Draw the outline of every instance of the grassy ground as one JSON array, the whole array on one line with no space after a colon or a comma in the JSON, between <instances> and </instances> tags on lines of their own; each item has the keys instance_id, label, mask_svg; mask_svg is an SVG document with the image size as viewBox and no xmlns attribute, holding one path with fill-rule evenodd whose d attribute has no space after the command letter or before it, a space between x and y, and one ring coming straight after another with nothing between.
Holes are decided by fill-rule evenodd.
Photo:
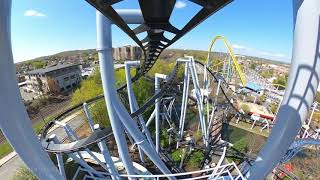
<instances>
[{"instance_id":1,"label":"grassy ground","mask_svg":"<svg viewBox=\"0 0 320 180\"><path fill-rule=\"evenodd\" d=\"M240 120L238 124L237 124L231 121L232 122L229 122L230 125L235 127L240 128L244 130L248 131L252 133L257 134L261 136L268 137L270 133L272 131L270 130L269 130L270 132L269 132L265 129L262 131L259 130L263 127L255 125L253 129L251 129L252 124L246 123L241 121Z\"/></svg>"},{"instance_id":2,"label":"grassy ground","mask_svg":"<svg viewBox=\"0 0 320 180\"><path fill-rule=\"evenodd\" d=\"M234 126L229 126L228 129L227 136L225 137L225 141L226 140L234 145L233 148L237 149L239 151L248 155L252 157L255 157L265 142L266 141L266 137L262 136L259 135L245 130Z\"/></svg>"},{"instance_id":3,"label":"grassy ground","mask_svg":"<svg viewBox=\"0 0 320 180\"><path fill-rule=\"evenodd\" d=\"M6 141L4 143L0 144L0 159L4 157L13 151L13 149L10 144ZM44 126L44 124L48 122L55 116L57 115L55 114L53 115L51 115L46 118L45 119L44 121L40 121L33 124L33 126L32 126L36 134L38 134L43 126Z\"/></svg>"},{"instance_id":4,"label":"grassy ground","mask_svg":"<svg viewBox=\"0 0 320 180\"><path fill-rule=\"evenodd\" d=\"M4 157L5 156L11 152L12 152L12 148L8 142L6 140L4 143L0 145L0 158Z\"/></svg>"}]
</instances>

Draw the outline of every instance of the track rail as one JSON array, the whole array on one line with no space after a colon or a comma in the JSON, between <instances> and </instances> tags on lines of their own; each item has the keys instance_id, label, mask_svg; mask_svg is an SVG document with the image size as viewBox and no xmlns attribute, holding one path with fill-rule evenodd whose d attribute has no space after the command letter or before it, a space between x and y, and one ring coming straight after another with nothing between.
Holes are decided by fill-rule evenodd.
<instances>
[{"instance_id":1,"label":"track rail","mask_svg":"<svg viewBox=\"0 0 320 180\"><path fill-rule=\"evenodd\" d=\"M139 0L140 8L145 22L134 29L131 29L112 6L113 5L124 0L112 0L108 1L102 0L85 0L112 21L132 39L140 46L144 53L144 60L141 64L136 75L133 79L134 81L145 75L152 67L164 49L168 47L194 28L207 18L231 2L233 0L217 0L213 1L199 0L190 0L190 1L199 5L203 8L180 30L169 22L176 0L168 0L164 1L154 0ZM174 34L174 38L170 39L165 36L165 31ZM146 37L140 40L137 35L144 32L146 32Z\"/></svg>"},{"instance_id":2,"label":"track rail","mask_svg":"<svg viewBox=\"0 0 320 180\"><path fill-rule=\"evenodd\" d=\"M73 152L81 150L105 139L112 134L111 130L108 128L102 131L98 132L94 132L88 137L71 143L63 144L52 144L48 143L46 137L50 128L51 128L55 125L55 121L60 121L64 117L65 117L71 113L82 108L83 104L79 103L60 114L56 116L53 120L49 121L40 131L40 140L45 150L49 152L60 153ZM156 99L160 98L166 95L171 95L174 93L178 93L178 91L173 88L175 81L176 83L177 73L180 66L177 62L173 69L168 78L162 85L161 91L149 98L147 102L136 111L130 114L133 118L137 117L154 104ZM86 101L87 104L92 104L104 98L104 95L100 95ZM236 112L238 112L237 110L230 101L230 100L225 93L223 86L220 87L222 94L226 98L228 105L229 103ZM215 80L217 83L218 80L214 73L208 68L205 68ZM195 61L196 63L201 65L201 66L205 67L204 64L198 61Z\"/></svg>"}]
</instances>

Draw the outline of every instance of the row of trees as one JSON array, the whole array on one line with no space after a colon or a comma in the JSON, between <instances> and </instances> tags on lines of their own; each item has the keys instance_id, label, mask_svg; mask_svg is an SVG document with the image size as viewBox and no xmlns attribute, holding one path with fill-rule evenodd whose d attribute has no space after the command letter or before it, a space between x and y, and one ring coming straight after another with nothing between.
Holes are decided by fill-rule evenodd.
<instances>
[{"instance_id":1,"label":"row of trees","mask_svg":"<svg viewBox=\"0 0 320 180\"><path fill-rule=\"evenodd\" d=\"M100 72L99 70L95 70L94 74L87 79L82 81L79 88L76 90L74 92L71 99L71 103L73 106L87 101L90 99L102 94L103 94L102 82ZM137 101L140 106L150 98L154 92L153 84L144 78L141 78L133 84L133 88ZM106 105L104 99L103 99L93 104L89 107L91 115L95 122L99 124L103 127L106 127L110 125L108 118L107 110ZM116 70L115 74L116 78L116 86L122 86L125 82L125 73L123 69L119 69L121 70ZM129 104L125 104L126 108ZM134 74L134 71L131 72ZM129 103L125 102L123 103Z\"/></svg>"}]
</instances>

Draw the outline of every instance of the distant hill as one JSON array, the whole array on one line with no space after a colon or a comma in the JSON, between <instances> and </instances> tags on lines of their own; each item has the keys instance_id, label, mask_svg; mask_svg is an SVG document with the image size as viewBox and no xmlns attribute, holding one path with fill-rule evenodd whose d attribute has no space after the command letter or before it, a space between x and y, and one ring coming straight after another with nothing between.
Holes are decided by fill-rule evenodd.
<instances>
[{"instance_id":1,"label":"distant hill","mask_svg":"<svg viewBox=\"0 0 320 180\"><path fill-rule=\"evenodd\" d=\"M85 50L73 50L60 52L52 55L38 57L33 59L28 60L16 63L17 64L21 64L28 63L33 61L44 60L50 60L58 58L63 58L72 56L76 56L80 54L91 54L96 53L96 50L94 49L87 49Z\"/></svg>"},{"instance_id":2,"label":"distant hill","mask_svg":"<svg viewBox=\"0 0 320 180\"><path fill-rule=\"evenodd\" d=\"M20 73L34 69L41 68L48 65L55 63L62 62L70 62L75 63L76 61L87 62L98 60L97 50L93 49L87 49L85 50L76 50L66 51L51 55L47 56L44 56L22 62L16 63L16 68L18 73ZM185 55L191 55L200 60L206 60L207 56L207 51L195 50L170 49L165 49L161 54L159 58L165 60L174 60ZM263 61L267 63L278 64L287 64L281 62L267 59L258 57L248 56L243 56L246 58L252 60L259 61ZM213 56L222 57L226 57L228 54L221 52L214 52Z\"/></svg>"}]
</instances>

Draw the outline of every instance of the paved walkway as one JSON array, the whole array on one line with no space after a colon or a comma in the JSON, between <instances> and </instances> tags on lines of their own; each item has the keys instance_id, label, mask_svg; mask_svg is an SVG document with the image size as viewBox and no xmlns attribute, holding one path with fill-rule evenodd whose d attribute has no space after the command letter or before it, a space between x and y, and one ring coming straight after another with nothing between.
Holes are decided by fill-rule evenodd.
<instances>
[{"instance_id":1,"label":"paved walkway","mask_svg":"<svg viewBox=\"0 0 320 180\"><path fill-rule=\"evenodd\" d=\"M0 179L3 180L10 180L17 170L20 167L24 165L24 163L20 158L15 152L13 152L1 159L0 160ZM71 126L72 129L76 129L80 127L83 123L84 122L83 118L80 114L80 111L69 116L62 120L62 122L67 123ZM57 127L51 128L54 130L49 131L49 134L56 134L60 141L66 137L66 135L64 131L63 128Z\"/></svg>"},{"instance_id":2,"label":"paved walkway","mask_svg":"<svg viewBox=\"0 0 320 180\"><path fill-rule=\"evenodd\" d=\"M10 180L13 176L19 167L20 167L24 165L24 163L20 158L18 155L16 155L7 162L1 166L0 167L0 179L6 180Z\"/></svg>"}]
</instances>

